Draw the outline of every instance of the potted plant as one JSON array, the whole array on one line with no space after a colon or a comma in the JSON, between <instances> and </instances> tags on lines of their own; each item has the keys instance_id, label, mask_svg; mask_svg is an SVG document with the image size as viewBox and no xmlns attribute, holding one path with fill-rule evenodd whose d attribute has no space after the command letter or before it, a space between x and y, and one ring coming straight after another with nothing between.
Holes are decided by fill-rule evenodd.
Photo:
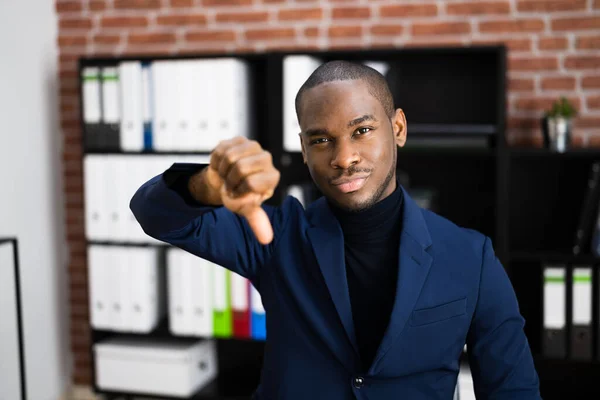
<instances>
[{"instance_id":1,"label":"potted plant","mask_svg":"<svg viewBox=\"0 0 600 400\"><path fill-rule=\"evenodd\" d=\"M543 120L543 130L545 146L554 151L563 152L567 150L571 142L572 134L572 120L577 115L577 111L574 106L567 98L563 96L553 103L551 109L545 112Z\"/></svg>"}]
</instances>

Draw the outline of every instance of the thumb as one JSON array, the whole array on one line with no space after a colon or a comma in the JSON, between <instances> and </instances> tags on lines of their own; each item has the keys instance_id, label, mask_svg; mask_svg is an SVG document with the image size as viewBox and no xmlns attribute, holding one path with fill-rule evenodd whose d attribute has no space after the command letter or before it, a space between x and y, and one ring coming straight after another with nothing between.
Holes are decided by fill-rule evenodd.
<instances>
[{"instance_id":1,"label":"thumb","mask_svg":"<svg viewBox=\"0 0 600 400\"><path fill-rule=\"evenodd\" d=\"M259 242L264 245L268 244L272 241L274 236L272 227L269 218L264 209L259 206L254 205L246 210L242 214L248 222L252 230L256 236Z\"/></svg>"}]
</instances>

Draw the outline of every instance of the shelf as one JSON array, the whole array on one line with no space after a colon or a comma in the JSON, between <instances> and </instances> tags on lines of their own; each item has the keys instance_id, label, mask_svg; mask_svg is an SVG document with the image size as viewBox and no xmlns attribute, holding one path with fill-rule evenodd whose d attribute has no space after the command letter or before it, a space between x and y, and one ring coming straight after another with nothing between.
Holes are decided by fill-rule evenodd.
<instances>
[{"instance_id":1,"label":"shelf","mask_svg":"<svg viewBox=\"0 0 600 400\"><path fill-rule=\"evenodd\" d=\"M84 154L117 155L146 155L150 156L155 155L155 156L166 155L185 155L206 156L210 156L211 153L207 151L155 151L151 150L137 151L126 151L122 150L102 149L89 149L84 151Z\"/></svg>"},{"instance_id":2,"label":"shelf","mask_svg":"<svg viewBox=\"0 0 600 400\"><path fill-rule=\"evenodd\" d=\"M520 148L514 147L508 149L510 156L514 158L544 158L569 159L573 158L580 159L589 159L600 158L600 148L572 148L563 153L554 152L544 148Z\"/></svg>"},{"instance_id":3,"label":"shelf","mask_svg":"<svg viewBox=\"0 0 600 400\"><path fill-rule=\"evenodd\" d=\"M121 241L107 241L91 240L87 240L87 244L90 245L114 246L125 247L142 247L151 248L155 247L162 248L172 248L173 246L169 244L163 243L165 244L159 243L141 243Z\"/></svg>"},{"instance_id":4,"label":"shelf","mask_svg":"<svg viewBox=\"0 0 600 400\"><path fill-rule=\"evenodd\" d=\"M208 384L191 397L184 398L180 397L170 397L162 395L154 395L142 393L130 393L107 391L98 389L94 390L97 394L106 395L109 399L113 398L117 399L124 398L131 399L136 398L168 400L182 399L199 400L245 400L249 399L256 388L254 381L248 382L241 382L240 380L231 378L227 379L217 376L217 378Z\"/></svg>"},{"instance_id":5,"label":"shelf","mask_svg":"<svg viewBox=\"0 0 600 400\"><path fill-rule=\"evenodd\" d=\"M509 257L511 262L533 262L537 263L546 262L551 262L571 264L600 264L600 258L591 254L576 255L565 253L546 251L529 252L521 251L516 252L512 252Z\"/></svg>"}]
</instances>

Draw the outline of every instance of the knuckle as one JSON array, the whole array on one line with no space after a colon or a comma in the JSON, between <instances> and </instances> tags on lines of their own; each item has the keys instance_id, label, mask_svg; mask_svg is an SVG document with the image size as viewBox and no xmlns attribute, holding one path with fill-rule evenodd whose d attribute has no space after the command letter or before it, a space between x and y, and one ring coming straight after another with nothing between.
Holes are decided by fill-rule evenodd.
<instances>
[{"instance_id":1,"label":"knuckle","mask_svg":"<svg viewBox=\"0 0 600 400\"><path fill-rule=\"evenodd\" d=\"M224 152L224 158L228 164L233 164L235 161L235 149L231 147Z\"/></svg>"}]
</instances>

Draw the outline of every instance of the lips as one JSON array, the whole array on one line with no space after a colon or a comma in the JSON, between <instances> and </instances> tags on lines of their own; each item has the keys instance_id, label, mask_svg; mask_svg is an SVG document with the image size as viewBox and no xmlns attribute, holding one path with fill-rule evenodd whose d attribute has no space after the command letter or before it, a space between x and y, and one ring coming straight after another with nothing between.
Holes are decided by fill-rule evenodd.
<instances>
[{"instance_id":1,"label":"lips","mask_svg":"<svg viewBox=\"0 0 600 400\"><path fill-rule=\"evenodd\" d=\"M348 193L356 191L362 188L367 180L368 176L356 176L358 177L345 178L339 179L332 181L333 186L334 186L340 191L344 193Z\"/></svg>"}]
</instances>

